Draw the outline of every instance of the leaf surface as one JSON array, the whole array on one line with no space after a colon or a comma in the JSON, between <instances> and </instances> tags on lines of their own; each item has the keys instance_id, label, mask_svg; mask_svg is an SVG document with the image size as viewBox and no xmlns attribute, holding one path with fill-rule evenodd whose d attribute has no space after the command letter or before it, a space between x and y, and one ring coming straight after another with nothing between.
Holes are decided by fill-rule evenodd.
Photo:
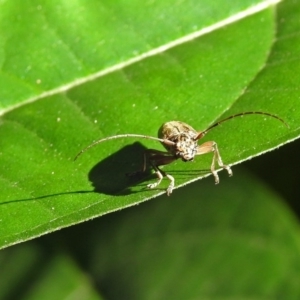
<instances>
[{"instance_id":1,"label":"leaf surface","mask_svg":"<svg viewBox=\"0 0 300 300\"><path fill-rule=\"evenodd\" d=\"M33 1L19 6L6 2L2 3L1 28L6 28L18 9L25 11L2 40L1 104L4 109L0 129L0 181L1 187L0 210L0 247L10 245L144 201L162 194L168 185L167 179L157 189L149 190L144 187L156 180L154 175L130 178L124 175L141 168L145 148L164 149L157 142L145 140L136 141L131 139L109 141L91 149L74 162L73 158L83 148L97 139L121 133L135 133L155 136L162 123L171 120L182 120L200 131L219 119L242 111L266 111L280 116L290 125L289 129L275 119L255 115L235 119L214 129L203 141L217 141L224 164L234 164L260 154L299 137L299 113L296 108L299 95L299 63L298 54L299 32L298 14L300 5L296 2L286 1L253 14L196 38L181 42L165 51L155 51L149 56L138 55L168 44L187 35L207 28L256 3L241 1L231 7L224 1L218 5L202 2L191 11L192 1L172 7L154 2L152 9L136 2L137 8L133 10L122 2L101 4L94 2L84 7L71 2L73 9L45 1L42 6ZM193 163L176 162L163 169L175 177L177 187L209 174L211 155L197 157ZM135 56L135 63L125 64ZM23 32L31 32L20 40ZM98 24L103 21L108 27ZM105 21L110 16L110 23Z\"/></svg>"}]
</instances>

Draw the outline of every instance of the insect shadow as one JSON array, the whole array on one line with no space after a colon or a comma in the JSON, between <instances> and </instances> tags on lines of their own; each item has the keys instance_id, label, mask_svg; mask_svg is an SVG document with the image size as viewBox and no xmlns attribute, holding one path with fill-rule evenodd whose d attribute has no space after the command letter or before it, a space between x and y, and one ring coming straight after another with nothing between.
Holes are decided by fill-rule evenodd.
<instances>
[{"instance_id":1,"label":"insect shadow","mask_svg":"<svg viewBox=\"0 0 300 300\"><path fill-rule=\"evenodd\" d=\"M95 165L88 173L88 178L94 188L94 192L112 195L121 195L134 193L133 192L130 187L135 185L140 182L148 180L151 174L151 170L148 165L144 173L142 170L144 154L147 148L138 142L136 142L122 148L104 159Z\"/></svg>"}]
</instances>

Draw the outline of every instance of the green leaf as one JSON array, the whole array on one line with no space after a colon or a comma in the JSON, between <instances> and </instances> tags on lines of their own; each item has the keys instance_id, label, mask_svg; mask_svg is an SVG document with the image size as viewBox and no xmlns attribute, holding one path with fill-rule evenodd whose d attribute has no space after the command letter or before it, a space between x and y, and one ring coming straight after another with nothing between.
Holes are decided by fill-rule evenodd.
<instances>
[{"instance_id":1,"label":"green leaf","mask_svg":"<svg viewBox=\"0 0 300 300\"><path fill-rule=\"evenodd\" d=\"M290 125L289 130L275 119L255 115L233 120L216 128L204 139L217 141L224 163L234 164L298 138L300 114L296 109L299 92L297 49L299 25L298 21L299 3L286 1L277 6L271 6L255 13L255 2L240 1L233 5L224 0L217 5L199 1L169 5L165 4L132 2L133 7L122 2L106 3L93 3L83 6L71 2L65 7L45 1L41 4L33 2L18 5L8 2L2 3L0 28L8 30L2 37L2 67L0 87L3 111L0 129L0 181L1 187L0 210L0 247L10 245L150 199L164 193L168 183L166 179L156 190L145 189L146 185L156 181L155 176L147 174L140 178L129 178L124 175L140 168L145 147L164 150L157 142L145 140L136 141L131 139L108 141L90 150L73 163L75 155L94 140L119 133L135 133L155 136L162 123L171 120L182 120L200 131L220 118L242 111L264 111L278 115ZM175 177L177 187L208 175L212 157L207 155L185 164L179 161L164 169ZM20 16L13 26L8 26L15 15Z\"/></svg>"},{"instance_id":2,"label":"green leaf","mask_svg":"<svg viewBox=\"0 0 300 300\"><path fill-rule=\"evenodd\" d=\"M26 299L30 300L39 299L75 299L98 300L102 299L99 293L94 290L86 275L82 272L73 260L67 255L61 252L50 256L49 250L46 254L43 248L34 243L26 244L4 251L0 253L1 276L0 289L0 299Z\"/></svg>"},{"instance_id":3,"label":"green leaf","mask_svg":"<svg viewBox=\"0 0 300 300\"><path fill-rule=\"evenodd\" d=\"M107 70L159 47L214 24L259 3L264 3L257 0L249 0L237 1L233 4L223 0L213 3L206 0L199 1L191 0L175 3L170 0L161 2L151 1L145 3L137 0L125 1L99 1L91 0L88 4L72 1L59 3L48 0L25 2L21 0L12 1L1 1L0 28L0 60L1 64L0 83L1 109L22 102L29 102L45 96L44 92L57 93L59 89L66 89L81 82L85 82L106 72Z\"/></svg>"}]
</instances>

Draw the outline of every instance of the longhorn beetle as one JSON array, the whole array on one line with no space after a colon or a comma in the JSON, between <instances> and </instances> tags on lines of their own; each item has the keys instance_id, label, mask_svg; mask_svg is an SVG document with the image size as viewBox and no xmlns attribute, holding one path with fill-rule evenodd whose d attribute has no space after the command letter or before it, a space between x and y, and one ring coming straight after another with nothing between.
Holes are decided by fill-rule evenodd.
<instances>
[{"instance_id":1,"label":"longhorn beetle","mask_svg":"<svg viewBox=\"0 0 300 300\"><path fill-rule=\"evenodd\" d=\"M180 121L171 121L163 124L158 131L158 138L150 136L138 134L121 134L108 137L98 140L80 151L73 160L75 160L83 153L90 148L102 142L114 139L131 137L149 139L161 142L167 151L168 152L151 149L146 149L144 156L144 161L142 171L146 170L147 159L154 170L158 178L158 180L154 183L146 185L148 188L152 189L158 186L162 182L163 177L167 177L171 181L166 191L168 196L172 193L175 185L175 181L174 177L168 174L159 168L160 166L169 164L180 158L185 162L193 160L195 156L213 152L213 157L211 167L211 172L213 175L217 185L219 182L219 177L215 168L216 163L228 172L229 176L233 174L230 166L224 164L221 158L216 141L208 141L198 146L198 140L205 136L210 130L218 126L222 123L234 118L246 115L254 114L265 115L276 119L282 122L285 126L289 127L284 120L277 116L266 112L253 111L251 112L244 112L235 114L219 121L210 126L206 129L198 132L189 125Z\"/></svg>"}]
</instances>

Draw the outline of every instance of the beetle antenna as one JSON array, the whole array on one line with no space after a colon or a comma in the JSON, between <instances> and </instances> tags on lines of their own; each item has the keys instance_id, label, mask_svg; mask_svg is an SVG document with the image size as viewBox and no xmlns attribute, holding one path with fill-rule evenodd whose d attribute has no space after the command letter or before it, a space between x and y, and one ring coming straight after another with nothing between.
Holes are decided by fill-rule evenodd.
<instances>
[{"instance_id":1,"label":"beetle antenna","mask_svg":"<svg viewBox=\"0 0 300 300\"><path fill-rule=\"evenodd\" d=\"M196 140L200 139L201 138L205 135L212 129L229 120L237 117L241 117L245 115L249 115L256 114L265 115L276 119L283 123L285 126L289 128L289 125L281 118L275 115L270 113L257 111L252 111L254 112L244 112L232 115L213 124L203 131L199 133L195 139Z\"/></svg>"},{"instance_id":2,"label":"beetle antenna","mask_svg":"<svg viewBox=\"0 0 300 300\"><path fill-rule=\"evenodd\" d=\"M131 137L140 138L149 139L161 142L165 144L170 144L170 143L174 144L175 143L167 140L154 137L145 135L135 134L119 134L121 135L116 135L104 138L96 141L80 151L75 157L74 160L75 161L78 157L89 149L100 143L105 141L114 139Z\"/></svg>"}]
</instances>

